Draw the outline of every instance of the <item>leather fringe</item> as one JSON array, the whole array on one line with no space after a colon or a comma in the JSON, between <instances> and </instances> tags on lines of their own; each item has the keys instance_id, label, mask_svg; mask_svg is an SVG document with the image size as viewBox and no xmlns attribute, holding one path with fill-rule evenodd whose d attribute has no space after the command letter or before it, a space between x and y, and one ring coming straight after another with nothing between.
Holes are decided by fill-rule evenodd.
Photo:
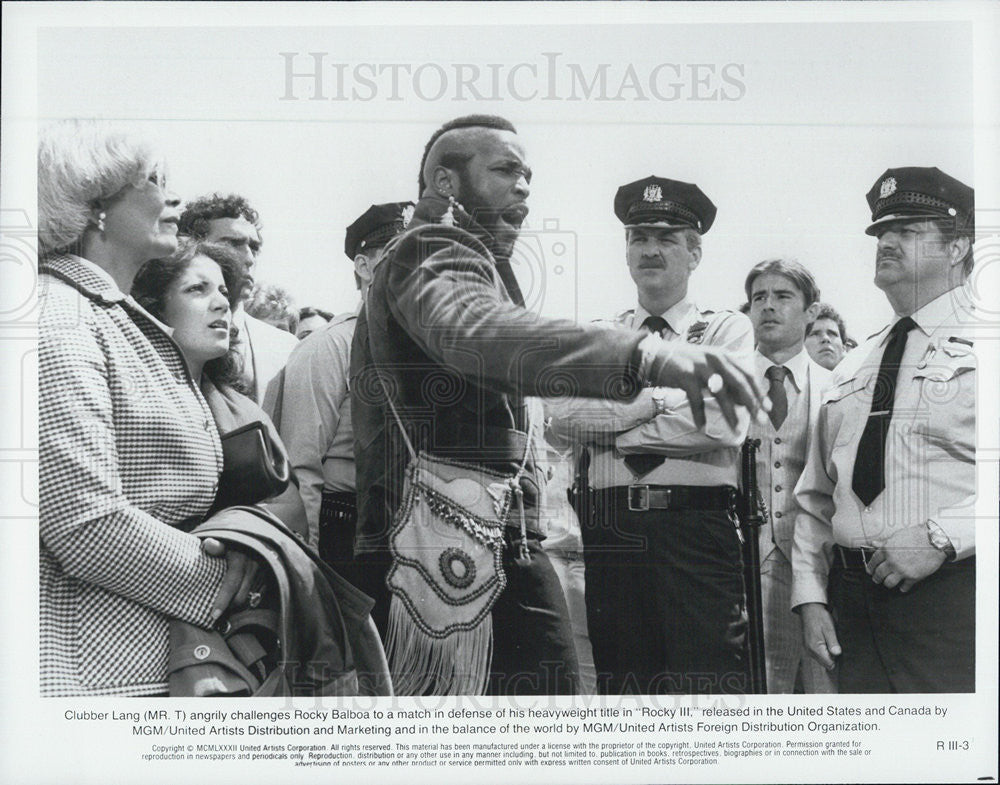
<instances>
[{"instance_id":1,"label":"leather fringe","mask_svg":"<svg viewBox=\"0 0 1000 785\"><path fill-rule=\"evenodd\" d=\"M397 596L393 596L390 603L386 648L395 695L481 695L485 693L491 666L493 647L492 617L490 613L472 630L454 632L443 638L435 638L422 631L413 621L404 604Z\"/></svg>"}]
</instances>

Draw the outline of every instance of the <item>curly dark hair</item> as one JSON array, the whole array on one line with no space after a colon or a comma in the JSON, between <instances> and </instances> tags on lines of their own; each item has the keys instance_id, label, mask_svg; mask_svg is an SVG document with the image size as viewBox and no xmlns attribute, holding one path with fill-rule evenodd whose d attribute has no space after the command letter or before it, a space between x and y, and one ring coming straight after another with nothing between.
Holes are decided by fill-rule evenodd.
<instances>
[{"instance_id":1,"label":"curly dark hair","mask_svg":"<svg viewBox=\"0 0 1000 785\"><path fill-rule=\"evenodd\" d=\"M171 256L146 262L137 273L133 282L131 293L135 300L154 316L162 321L166 306L166 296L171 286L197 256L204 256L219 264L227 289L230 308L234 308L239 300L239 294L245 285L245 274L243 264L233 251L224 246L187 239L182 239L176 252ZM249 391L242 379L243 363L237 347L239 340L239 329L231 325L230 332L230 347L227 353L221 357L206 362L203 371L215 384L229 386L247 395Z\"/></svg>"},{"instance_id":2,"label":"curly dark hair","mask_svg":"<svg viewBox=\"0 0 1000 785\"><path fill-rule=\"evenodd\" d=\"M430 150L442 135L452 130L477 127L489 128L517 133L515 126L504 118L497 115L475 114L456 118L446 123L436 130L425 146L420 164L418 179L418 195L422 195L426 185L423 172ZM465 157L458 157L448 160L443 159L442 163L449 168L461 170L469 159Z\"/></svg>"},{"instance_id":3,"label":"curly dark hair","mask_svg":"<svg viewBox=\"0 0 1000 785\"><path fill-rule=\"evenodd\" d=\"M260 236L261 228L259 214L250 205L246 198L237 194L222 195L217 192L209 196L200 197L186 204L179 222L179 234L202 240L207 237L209 229L208 224L211 220L222 218L243 218L254 226Z\"/></svg>"}]
</instances>

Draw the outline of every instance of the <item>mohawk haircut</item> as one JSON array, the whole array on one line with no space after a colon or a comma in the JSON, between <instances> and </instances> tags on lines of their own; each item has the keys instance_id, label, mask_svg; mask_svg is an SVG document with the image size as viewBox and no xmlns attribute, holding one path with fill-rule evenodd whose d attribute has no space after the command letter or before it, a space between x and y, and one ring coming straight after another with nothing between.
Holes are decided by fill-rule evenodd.
<instances>
[{"instance_id":1,"label":"mohawk haircut","mask_svg":"<svg viewBox=\"0 0 1000 785\"><path fill-rule=\"evenodd\" d=\"M506 119L495 115L475 114L457 118L446 123L436 130L425 146L418 175L418 196L422 194L426 186L423 171L430 151L439 138L447 132L458 129L480 127L517 133L516 128ZM464 164L467 159L457 160L441 160L445 166L458 168Z\"/></svg>"}]
</instances>

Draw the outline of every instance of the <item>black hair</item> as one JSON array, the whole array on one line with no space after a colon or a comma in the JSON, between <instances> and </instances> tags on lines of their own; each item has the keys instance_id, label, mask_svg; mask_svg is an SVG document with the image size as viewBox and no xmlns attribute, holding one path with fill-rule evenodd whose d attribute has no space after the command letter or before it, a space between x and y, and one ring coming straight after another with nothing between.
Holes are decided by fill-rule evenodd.
<instances>
[{"instance_id":1,"label":"black hair","mask_svg":"<svg viewBox=\"0 0 1000 785\"><path fill-rule=\"evenodd\" d=\"M848 339L845 322L838 312L830 305L821 303L814 319L806 325L806 335L808 336L816 320L827 319L833 321L837 324L841 340L846 346Z\"/></svg>"},{"instance_id":2,"label":"black hair","mask_svg":"<svg viewBox=\"0 0 1000 785\"><path fill-rule=\"evenodd\" d=\"M299 309L299 322L314 316L319 316L328 322L332 320L334 316L334 314L325 310L309 306L306 306Z\"/></svg>"},{"instance_id":3,"label":"black hair","mask_svg":"<svg viewBox=\"0 0 1000 785\"><path fill-rule=\"evenodd\" d=\"M179 221L178 230L181 235L185 235L201 241L209 234L209 221L222 218L236 219L241 217L254 226L260 235L261 226L258 213L250 205L246 198L237 194L222 195L215 193L209 196L204 196L187 203Z\"/></svg>"},{"instance_id":4,"label":"black hair","mask_svg":"<svg viewBox=\"0 0 1000 785\"><path fill-rule=\"evenodd\" d=\"M245 282L244 268L238 256L230 249L221 245L182 239L176 252L168 257L148 261L140 268L133 281L131 293L135 300L150 313L162 321L166 306L166 298L171 285L178 279L197 256L204 256L219 264L227 289L230 307L234 309ZM203 373L215 383L227 385L245 394L249 392L242 379L243 363L237 347L239 339L238 328L230 326L230 348L226 354L205 363Z\"/></svg>"},{"instance_id":5,"label":"black hair","mask_svg":"<svg viewBox=\"0 0 1000 785\"><path fill-rule=\"evenodd\" d=\"M418 175L418 195L422 195L426 185L423 172L430 150L441 136L450 131L458 129L480 127L517 133L516 128L506 119L495 115L475 114L456 118L446 123L436 130L425 146ZM453 154L444 157L441 165L461 171L472 156Z\"/></svg>"}]
</instances>

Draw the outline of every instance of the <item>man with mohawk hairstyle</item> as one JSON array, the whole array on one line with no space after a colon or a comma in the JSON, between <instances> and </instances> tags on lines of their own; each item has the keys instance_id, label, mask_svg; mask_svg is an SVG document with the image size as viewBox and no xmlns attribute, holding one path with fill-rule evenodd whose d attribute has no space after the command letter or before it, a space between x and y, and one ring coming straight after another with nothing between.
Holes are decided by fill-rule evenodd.
<instances>
[{"instance_id":1,"label":"man with mohawk hairstyle","mask_svg":"<svg viewBox=\"0 0 1000 785\"><path fill-rule=\"evenodd\" d=\"M525 217L532 174L522 142L510 122L495 116L475 115L448 122L432 136L425 149L419 179L421 196L407 231L386 248L359 318L352 349L351 381L359 500L359 523L355 546L356 583L376 598L375 619L382 632L401 628L401 598L396 586L390 603L385 578L395 566L389 547L392 516L400 505L405 465L417 451L507 477L519 477L517 493L523 496L523 520L515 513L508 518L497 566L504 588L487 608L496 635L474 643L419 634L407 627L403 663L418 671L393 675L399 694L437 691L441 674L419 672L421 665L455 657L457 671L472 663L491 663L483 682L468 681L454 690L495 694L572 694L578 690L577 663L566 606L558 580L539 543L538 496L543 484L528 446L530 428L522 396L551 396L556 378L572 378L580 396L633 398L646 380L682 388L690 395L698 424L704 421L702 394L707 386L717 391L734 422L738 405L757 409L765 396L749 367L722 350L694 345L667 345L657 336L632 334L539 317L524 308L522 295L510 265L511 252ZM470 572L464 554L443 546L435 590L489 578ZM428 590L415 605L437 602Z\"/></svg>"}]
</instances>

